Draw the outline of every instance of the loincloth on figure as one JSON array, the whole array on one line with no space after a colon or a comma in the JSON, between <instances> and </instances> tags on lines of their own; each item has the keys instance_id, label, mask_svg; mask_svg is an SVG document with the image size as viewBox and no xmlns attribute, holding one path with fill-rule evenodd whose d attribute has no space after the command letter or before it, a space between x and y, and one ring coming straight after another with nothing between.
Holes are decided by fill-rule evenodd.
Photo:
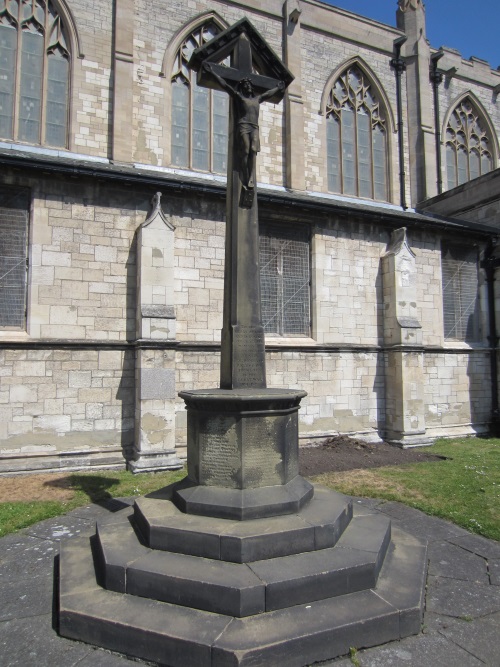
<instances>
[{"instance_id":1,"label":"loincloth on figure","mask_svg":"<svg viewBox=\"0 0 500 667\"><path fill-rule=\"evenodd\" d=\"M250 150L256 153L260 152L260 146L259 125L251 123L247 121L241 121L238 123L239 135L242 137L246 135L249 135Z\"/></svg>"}]
</instances>

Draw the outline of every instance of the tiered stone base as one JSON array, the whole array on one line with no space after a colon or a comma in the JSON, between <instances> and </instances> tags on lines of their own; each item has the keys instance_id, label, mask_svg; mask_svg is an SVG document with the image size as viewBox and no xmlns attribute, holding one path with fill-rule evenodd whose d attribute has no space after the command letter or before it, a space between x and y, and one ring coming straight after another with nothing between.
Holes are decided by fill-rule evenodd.
<instances>
[{"instance_id":1,"label":"tiered stone base","mask_svg":"<svg viewBox=\"0 0 500 667\"><path fill-rule=\"evenodd\" d=\"M426 545L398 530L391 530L390 520L376 514L353 515L352 500L327 489L316 486L313 499L295 514L244 521L185 514L170 500L176 489L172 488L138 499L132 510L125 510L98 523L96 535L92 539L80 538L63 543L60 560L60 634L171 667L281 666L285 664L299 667L347 653L351 647L367 647L419 633L423 606L426 569Z\"/></svg>"}]
</instances>

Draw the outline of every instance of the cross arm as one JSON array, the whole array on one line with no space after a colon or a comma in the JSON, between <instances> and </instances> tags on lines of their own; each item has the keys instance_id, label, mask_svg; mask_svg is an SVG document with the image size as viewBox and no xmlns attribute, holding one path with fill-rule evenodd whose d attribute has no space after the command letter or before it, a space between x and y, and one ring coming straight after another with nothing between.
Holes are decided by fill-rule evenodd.
<instances>
[{"instance_id":1,"label":"cross arm","mask_svg":"<svg viewBox=\"0 0 500 667\"><path fill-rule=\"evenodd\" d=\"M254 73L249 73L243 72L232 67L228 67L213 63L210 72L202 66L198 69L197 76L197 82L199 86L219 90L225 90L214 75L215 72L231 88L235 89L240 81L245 78L249 78L257 94L275 103L279 103L283 98L285 87L281 89L279 80Z\"/></svg>"}]
</instances>

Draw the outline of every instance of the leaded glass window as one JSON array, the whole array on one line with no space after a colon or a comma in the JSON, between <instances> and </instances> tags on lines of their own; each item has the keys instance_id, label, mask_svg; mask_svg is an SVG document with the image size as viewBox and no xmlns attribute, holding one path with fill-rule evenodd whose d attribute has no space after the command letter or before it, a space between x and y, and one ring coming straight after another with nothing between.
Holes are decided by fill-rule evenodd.
<instances>
[{"instance_id":1,"label":"leaded glass window","mask_svg":"<svg viewBox=\"0 0 500 667\"><path fill-rule=\"evenodd\" d=\"M220 29L214 21L210 21L194 31L185 39L177 52L174 62L171 79L172 87L171 154L171 161L173 166L223 174L227 173L227 156L229 99L226 93L199 87L196 82L196 74L187 66L193 50L206 43L219 33Z\"/></svg>"},{"instance_id":2,"label":"leaded glass window","mask_svg":"<svg viewBox=\"0 0 500 667\"><path fill-rule=\"evenodd\" d=\"M310 244L308 231L302 228L286 229L280 227L260 225L260 272L262 320L265 333L283 336L310 336Z\"/></svg>"},{"instance_id":3,"label":"leaded glass window","mask_svg":"<svg viewBox=\"0 0 500 667\"><path fill-rule=\"evenodd\" d=\"M326 104L327 140L327 160L328 190L337 193L384 201L388 199L387 131L385 117L370 81L358 66L352 65L341 74L332 87Z\"/></svg>"},{"instance_id":4,"label":"leaded glass window","mask_svg":"<svg viewBox=\"0 0 500 667\"><path fill-rule=\"evenodd\" d=\"M44 0L0 0L0 138L66 148L67 137L69 93L69 68L70 54L61 20L52 3Z\"/></svg>"},{"instance_id":5,"label":"leaded glass window","mask_svg":"<svg viewBox=\"0 0 500 667\"><path fill-rule=\"evenodd\" d=\"M24 190L18 190L1 187L0 192L0 327L11 329L25 329L25 323L27 276L27 260L28 214L29 206L28 193Z\"/></svg>"},{"instance_id":6,"label":"leaded glass window","mask_svg":"<svg viewBox=\"0 0 500 667\"><path fill-rule=\"evenodd\" d=\"M453 188L492 170L493 163L490 138L484 121L478 113L470 99L468 97L457 105L450 117L446 131L446 157L448 189Z\"/></svg>"},{"instance_id":7,"label":"leaded glass window","mask_svg":"<svg viewBox=\"0 0 500 667\"><path fill-rule=\"evenodd\" d=\"M443 243L441 260L442 270L442 281L444 332L445 340L455 340L467 342L473 342L479 340L478 289L478 258L476 248L454 244Z\"/></svg>"}]
</instances>

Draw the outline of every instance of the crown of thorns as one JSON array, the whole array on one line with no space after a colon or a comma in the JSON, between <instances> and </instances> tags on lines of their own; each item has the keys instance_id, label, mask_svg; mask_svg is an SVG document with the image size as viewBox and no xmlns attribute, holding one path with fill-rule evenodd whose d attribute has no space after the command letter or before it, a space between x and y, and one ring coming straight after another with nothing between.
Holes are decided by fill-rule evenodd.
<instances>
[{"instance_id":1,"label":"crown of thorns","mask_svg":"<svg viewBox=\"0 0 500 667\"><path fill-rule=\"evenodd\" d=\"M241 79L238 85L239 86L241 87L244 83L249 83L253 88L253 84L250 78L246 77L242 79Z\"/></svg>"}]
</instances>

